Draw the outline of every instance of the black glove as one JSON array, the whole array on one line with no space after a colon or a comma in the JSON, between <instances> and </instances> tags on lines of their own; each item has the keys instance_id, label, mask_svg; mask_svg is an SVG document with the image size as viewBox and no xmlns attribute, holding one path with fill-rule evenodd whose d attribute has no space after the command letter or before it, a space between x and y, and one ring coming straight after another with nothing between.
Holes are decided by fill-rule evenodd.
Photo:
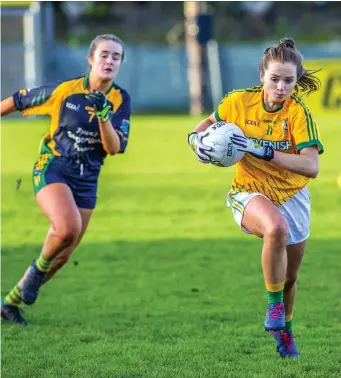
<instances>
[{"instance_id":1,"label":"black glove","mask_svg":"<svg viewBox=\"0 0 341 378\"><path fill-rule=\"evenodd\" d=\"M86 98L93 101L96 114L96 116L102 120L104 122L108 120L109 116L109 112L113 110L113 104L107 99L105 95L98 91L97 91L87 94Z\"/></svg>"},{"instance_id":2,"label":"black glove","mask_svg":"<svg viewBox=\"0 0 341 378\"><path fill-rule=\"evenodd\" d=\"M233 134L234 135L230 138L232 142L236 147L237 150L247 152L259 159L261 159L267 161L271 161L274 157L274 150L272 147L268 146L262 146L253 140L249 139L244 136Z\"/></svg>"}]
</instances>

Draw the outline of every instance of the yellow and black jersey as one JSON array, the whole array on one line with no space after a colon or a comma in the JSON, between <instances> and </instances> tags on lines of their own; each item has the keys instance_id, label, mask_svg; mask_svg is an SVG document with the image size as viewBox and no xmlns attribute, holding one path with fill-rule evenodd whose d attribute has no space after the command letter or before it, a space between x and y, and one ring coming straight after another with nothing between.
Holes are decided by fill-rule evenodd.
<instances>
[{"instance_id":1,"label":"yellow and black jersey","mask_svg":"<svg viewBox=\"0 0 341 378\"><path fill-rule=\"evenodd\" d=\"M218 107L215 113L215 118L219 121L225 121L233 123L240 127L246 137L254 140L263 146L268 145L279 151L292 154L298 154L301 149L311 146L316 146L320 154L323 152L323 148L318 127L312 116L310 111L298 94L293 91L281 108L271 112L266 110L263 101L263 86L258 86L252 88L236 90L227 94ZM244 158L237 164L237 171L231 187L236 191L258 192L267 196L274 204L279 205L291 198L308 183L308 178L284 169L273 163L258 159L249 154L245 154Z\"/></svg>"},{"instance_id":2,"label":"yellow and black jersey","mask_svg":"<svg viewBox=\"0 0 341 378\"><path fill-rule=\"evenodd\" d=\"M97 118L92 101L87 98L88 90L88 76L83 76L55 84L43 86L32 89L22 89L13 95L15 106L24 115L34 114L39 115L47 115L51 116L50 130L41 142L40 154L50 153L56 156L62 156L81 160L90 167L97 169L102 165L106 154L102 146ZM113 83L105 95L112 103L114 108L110 115L110 120L120 139L121 147L119 152L123 153L127 147L130 125L131 103L128 93L117 85Z\"/></svg>"}]
</instances>

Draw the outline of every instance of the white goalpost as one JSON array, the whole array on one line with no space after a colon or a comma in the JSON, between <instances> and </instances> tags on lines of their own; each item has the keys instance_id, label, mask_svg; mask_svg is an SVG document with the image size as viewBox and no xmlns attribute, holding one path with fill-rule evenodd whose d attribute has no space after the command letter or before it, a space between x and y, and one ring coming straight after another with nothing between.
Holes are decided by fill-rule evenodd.
<instances>
[{"instance_id":1,"label":"white goalpost","mask_svg":"<svg viewBox=\"0 0 341 378\"><path fill-rule=\"evenodd\" d=\"M36 87L42 83L43 65L42 59L41 16L41 8L39 2L33 2L27 12L25 12L23 17L24 37L24 67L25 87L28 88Z\"/></svg>"},{"instance_id":2,"label":"white goalpost","mask_svg":"<svg viewBox=\"0 0 341 378\"><path fill-rule=\"evenodd\" d=\"M219 54L219 47L217 41L212 39L207 42L207 55L208 67L210 82L210 86L213 108L217 107L221 101L223 97L223 91L222 82L220 61Z\"/></svg>"},{"instance_id":3,"label":"white goalpost","mask_svg":"<svg viewBox=\"0 0 341 378\"><path fill-rule=\"evenodd\" d=\"M223 97L223 93L220 62L219 51L219 47L217 42L214 38L209 21L212 21L212 16L208 11L207 2L186 1L184 5L186 47L187 59L187 70L189 94L189 111L191 115L201 115L204 110L204 95L203 91L204 77L207 74L203 68L203 62L207 61L207 73L210 96L212 101L213 108L217 107ZM206 19L205 24L199 25L198 17L202 16ZM204 36L202 36L200 42L198 37L202 27Z\"/></svg>"}]
</instances>

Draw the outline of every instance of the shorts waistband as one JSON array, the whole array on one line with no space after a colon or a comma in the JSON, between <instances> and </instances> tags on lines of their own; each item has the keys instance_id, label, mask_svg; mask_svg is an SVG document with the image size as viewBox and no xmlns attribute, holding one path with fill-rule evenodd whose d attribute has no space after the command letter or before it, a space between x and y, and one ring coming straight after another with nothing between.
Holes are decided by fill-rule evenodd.
<instances>
[{"instance_id":1,"label":"shorts waistband","mask_svg":"<svg viewBox=\"0 0 341 378\"><path fill-rule=\"evenodd\" d=\"M75 157L55 156L56 161L57 161L72 167L79 167L84 170L85 169L89 171L95 172L99 172L100 170L100 168L90 165L82 159L80 158Z\"/></svg>"}]
</instances>

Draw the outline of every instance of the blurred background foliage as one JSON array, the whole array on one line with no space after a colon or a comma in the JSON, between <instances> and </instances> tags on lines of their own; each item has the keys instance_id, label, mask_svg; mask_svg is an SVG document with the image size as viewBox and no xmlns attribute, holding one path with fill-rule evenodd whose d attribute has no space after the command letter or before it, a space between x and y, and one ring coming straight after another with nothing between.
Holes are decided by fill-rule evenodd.
<instances>
[{"instance_id":1,"label":"blurred background foliage","mask_svg":"<svg viewBox=\"0 0 341 378\"><path fill-rule=\"evenodd\" d=\"M300 43L309 43L337 41L341 41L341 2L277 2L273 1L245 2L207 2L209 12L215 13L215 35L218 42L223 43L257 42L265 40L276 40L283 37L289 29L291 35ZM182 43L184 39L183 27L184 21L183 2L149 2L145 1L107 2L91 1L87 2L53 2L56 19L55 28L56 41L77 44L87 43L95 35L112 30L128 43L133 44L147 43L156 44L168 44L170 33L177 38L173 43Z\"/></svg>"}]
</instances>

